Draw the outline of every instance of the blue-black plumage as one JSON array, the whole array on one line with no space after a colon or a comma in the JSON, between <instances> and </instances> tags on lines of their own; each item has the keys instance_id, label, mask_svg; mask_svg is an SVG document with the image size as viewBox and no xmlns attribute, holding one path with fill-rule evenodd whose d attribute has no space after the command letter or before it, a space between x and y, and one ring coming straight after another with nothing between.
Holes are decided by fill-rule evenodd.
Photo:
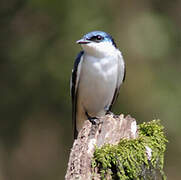
<instances>
[{"instance_id":1,"label":"blue-black plumage","mask_svg":"<svg viewBox=\"0 0 181 180\"><path fill-rule=\"evenodd\" d=\"M112 37L112 36L105 32L101 31L93 31L83 36L77 43L81 45L83 49L78 55L75 61L71 81L72 110L72 118L74 126L74 138L76 138L78 133L82 127L85 120L91 117L97 117L105 115L107 111L110 111L114 103L118 96L120 87L125 77L125 64L123 58Z\"/></svg>"}]
</instances>

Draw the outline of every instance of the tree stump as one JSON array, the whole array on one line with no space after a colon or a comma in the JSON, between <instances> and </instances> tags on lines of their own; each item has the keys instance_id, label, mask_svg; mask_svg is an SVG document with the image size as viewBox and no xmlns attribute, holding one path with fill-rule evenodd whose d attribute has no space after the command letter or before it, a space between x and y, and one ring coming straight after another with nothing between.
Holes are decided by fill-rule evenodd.
<instances>
[{"instance_id":1,"label":"tree stump","mask_svg":"<svg viewBox=\"0 0 181 180\"><path fill-rule=\"evenodd\" d=\"M78 137L74 142L71 151L68 164L67 172L65 178L66 180L77 179L85 180L94 179L154 179L159 176L160 177L165 178L163 171L163 158L166 145L165 146L166 141L165 137L163 133L163 127L159 123L155 121L151 124L145 124L141 127L137 127L136 120L129 115L125 117L121 114L120 116L108 115L99 118L97 123L94 126L89 120L85 121L84 125L80 132L79 131ZM142 131L138 132L142 127Z\"/></svg>"}]
</instances>

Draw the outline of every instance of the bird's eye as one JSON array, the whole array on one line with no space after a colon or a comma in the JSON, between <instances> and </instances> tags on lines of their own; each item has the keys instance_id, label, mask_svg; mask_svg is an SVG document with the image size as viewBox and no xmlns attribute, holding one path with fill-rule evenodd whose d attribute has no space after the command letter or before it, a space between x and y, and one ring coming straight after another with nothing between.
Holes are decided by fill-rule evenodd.
<instances>
[{"instance_id":1,"label":"bird's eye","mask_svg":"<svg viewBox=\"0 0 181 180\"><path fill-rule=\"evenodd\" d=\"M103 38L103 37L99 35L97 36L96 37L97 40L102 40Z\"/></svg>"},{"instance_id":2,"label":"bird's eye","mask_svg":"<svg viewBox=\"0 0 181 180\"><path fill-rule=\"evenodd\" d=\"M96 35L98 36L93 36L87 40L90 40L95 42L99 42L104 39L103 38L101 35Z\"/></svg>"}]
</instances>

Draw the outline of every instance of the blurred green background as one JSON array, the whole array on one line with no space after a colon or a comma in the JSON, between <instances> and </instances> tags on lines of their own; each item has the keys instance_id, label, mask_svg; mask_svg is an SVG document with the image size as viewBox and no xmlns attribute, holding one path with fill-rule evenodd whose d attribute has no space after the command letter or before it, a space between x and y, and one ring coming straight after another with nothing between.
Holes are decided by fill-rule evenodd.
<instances>
[{"instance_id":1,"label":"blurred green background","mask_svg":"<svg viewBox=\"0 0 181 180\"><path fill-rule=\"evenodd\" d=\"M0 111L1 115L0 124L0 180L53 180L64 179L69 154L72 143L71 106L69 80L75 56L82 49L74 42L91 30L104 30L113 36L125 59L127 68L126 80L122 88L117 102L113 109L115 113L131 114L139 123L159 118L164 126L169 141L165 158L165 169L168 179L180 180L181 150L181 84L179 84L181 75L181 1L177 0L173 1L142 0L130 1L125 0L121 1L95 0L88 1L82 0L77 1L73 0L64 1L58 0L8 0L1 2L0 11Z\"/></svg>"}]
</instances>

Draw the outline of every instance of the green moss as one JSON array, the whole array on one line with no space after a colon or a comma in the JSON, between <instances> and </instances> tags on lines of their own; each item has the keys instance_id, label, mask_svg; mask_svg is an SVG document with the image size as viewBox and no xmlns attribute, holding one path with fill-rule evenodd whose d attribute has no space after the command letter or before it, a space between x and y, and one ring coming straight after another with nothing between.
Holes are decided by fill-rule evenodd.
<instances>
[{"instance_id":1,"label":"green moss","mask_svg":"<svg viewBox=\"0 0 181 180\"><path fill-rule=\"evenodd\" d=\"M167 141L163 131L163 126L161 125L159 120L154 120L147 123L143 123L138 126L138 134L139 134L138 138L129 140L123 139L120 141L118 145L114 145L106 144L101 148L96 148L92 162L92 167L94 174L97 168L100 175L102 179L107 179L108 176L114 179L128 180L133 179L139 180L146 179L153 179L159 176L163 179L167 179L163 172L164 158L164 153L166 149L166 143ZM152 149L151 155L151 159L149 161L146 152L146 146Z\"/></svg>"}]
</instances>

